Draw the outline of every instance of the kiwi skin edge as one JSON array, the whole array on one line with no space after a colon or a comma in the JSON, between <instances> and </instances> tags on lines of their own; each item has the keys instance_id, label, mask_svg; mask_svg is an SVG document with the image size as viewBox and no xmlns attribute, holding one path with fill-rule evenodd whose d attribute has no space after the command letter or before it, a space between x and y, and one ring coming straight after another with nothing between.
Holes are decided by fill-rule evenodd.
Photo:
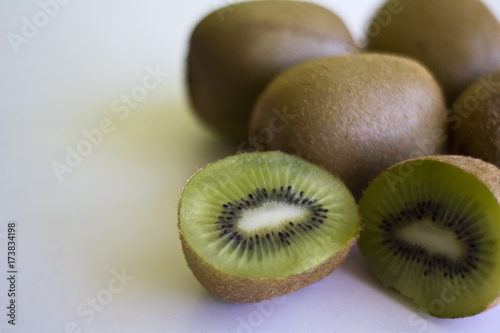
<instances>
[{"instance_id":1,"label":"kiwi skin edge","mask_svg":"<svg viewBox=\"0 0 500 333\"><path fill-rule=\"evenodd\" d=\"M495 197L500 207L500 169L491 164L476 158L454 155L437 155L435 156L431 156L413 159L416 161L421 160L433 160L451 164L474 176L486 185Z\"/></svg>"},{"instance_id":2,"label":"kiwi skin edge","mask_svg":"<svg viewBox=\"0 0 500 333\"><path fill-rule=\"evenodd\" d=\"M185 240L181 231L180 237L184 254L189 267L198 281L212 294L221 299L228 301L242 303L251 303L264 301L290 293L298 290L329 275L347 256L351 247L357 242L357 236L349 241L345 248L338 252L323 263L308 271L285 278L247 278L230 275L217 270L210 264L204 261L201 256L197 254Z\"/></svg>"}]
</instances>

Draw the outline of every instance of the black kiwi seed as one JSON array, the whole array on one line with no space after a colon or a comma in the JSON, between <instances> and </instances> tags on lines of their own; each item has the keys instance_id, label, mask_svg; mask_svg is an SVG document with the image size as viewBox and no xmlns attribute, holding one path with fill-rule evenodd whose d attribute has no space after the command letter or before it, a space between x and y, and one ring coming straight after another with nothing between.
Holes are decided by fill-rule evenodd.
<instances>
[{"instance_id":1,"label":"black kiwi seed","mask_svg":"<svg viewBox=\"0 0 500 333\"><path fill-rule=\"evenodd\" d=\"M291 240L300 234L309 232L323 223L327 218L328 209L322 209L323 205L319 204L307 197L303 199L305 191L296 191L292 186L288 185L277 188L273 188L269 191L264 188L258 188L253 192L245 196L249 199L240 198L230 202L221 205L222 209L217 221L214 222L217 227L220 238L224 238L228 244L232 242L235 249L241 244L242 251L250 251L255 249L255 244L264 244L261 240L266 239L265 246L276 247L285 247L291 245ZM251 209L256 209L268 203L285 203L292 206L304 207L310 212L311 216L316 216L300 223L289 222L283 229L276 234L274 232L256 233L249 237L244 235L238 227L239 220L243 217L244 211Z\"/></svg>"},{"instance_id":2,"label":"black kiwi seed","mask_svg":"<svg viewBox=\"0 0 500 333\"><path fill-rule=\"evenodd\" d=\"M397 216L390 214L381 219L378 228L382 230L385 238L382 242L383 245L388 246L393 255L398 256L408 261L411 258L416 259L416 263L422 263L426 268L423 272L423 276L428 276L433 272L437 270L441 272L443 277L448 277L451 279L458 277L465 278L470 271L477 269L476 265L472 262L479 261L479 258L473 254L480 251L480 247L475 242L477 235L464 238L466 235L470 235L472 231L472 227L466 216L446 215L441 206L431 201L424 201L413 205L405 203L406 209L399 212ZM412 216L418 220L427 218L441 226L444 230L456 227L454 231L457 240L465 242L466 252L462 260L456 260L453 262L443 255L435 254L428 258L429 254L420 246L406 243L395 235L401 229L413 224Z\"/></svg>"}]
</instances>

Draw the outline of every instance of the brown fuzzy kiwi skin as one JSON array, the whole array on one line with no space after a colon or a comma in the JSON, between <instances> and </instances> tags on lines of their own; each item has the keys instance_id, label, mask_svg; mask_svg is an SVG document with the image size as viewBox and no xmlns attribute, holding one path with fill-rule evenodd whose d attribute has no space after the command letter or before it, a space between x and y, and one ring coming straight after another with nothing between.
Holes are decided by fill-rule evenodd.
<instances>
[{"instance_id":1,"label":"brown fuzzy kiwi skin","mask_svg":"<svg viewBox=\"0 0 500 333\"><path fill-rule=\"evenodd\" d=\"M397 56L377 54L357 54L314 60L294 67L284 72L269 84L257 102L250 123L250 134L256 137L274 127L278 129L258 147L267 150L279 150L296 155L324 167L342 180L358 200L370 181L389 167L401 161L414 157L444 153L447 131L445 102L440 88L430 73L414 60ZM282 113L278 120L273 110Z\"/></svg>"},{"instance_id":2,"label":"brown fuzzy kiwi skin","mask_svg":"<svg viewBox=\"0 0 500 333\"><path fill-rule=\"evenodd\" d=\"M233 4L227 7L218 9L203 19L195 28L191 35L187 65L187 81L191 102L195 112L204 122L221 135L234 140L243 140L247 138L249 116L256 98L270 80L283 70L296 64L312 59L355 52L359 51L343 21L330 11L315 4L296 1L251 1Z\"/></svg>"},{"instance_id":3,"label":"brown fuzzy kiwi skin","mask_svg":"<svg viewBox=\"0 0 500 333\"><path fill-rule=\"evenodd\" d=\"M492 164L479 159L466 156L454 155L438 155L434 156L431 156L413 159L409 161L398 163L393 167L396 168L403 163L412 162L416 162L424 160L432 160L450 164L455 166L479 179L483 183L485 184L494 196L500 207L500 169ZM483 312L493 308L500 303L500 293L494 300L487 305Z\"/></svg>"},{"instance_id":4,"label":"brown fuzzy kiwi skin","mask_svg":"<svg viewBox=\"0 0 500 333\"><path fill-rule=\"evenodd\" d=\"M449 104L453 102L462 91L479 77L500 69L500 25L498 21L486 6L479 0L420 0L416 1L406 0L388 0L372 20L368 33L367 50L378 52L389 52L409 56L418 60L432 71L443 88Z\"/></svg>"},{"instance_id":5,"label":"brown fuzzy kiwi skin","mask_svg":"<svg viewBox=\"0 0 500 333\"><path fill-rule=\"evenodd\" d=\"M200 284L206 288L210 293L218 298L228 301L242 303L249 303L260 302L294 292L327 276L346 258L350 249L356 242L357 236L349 241L346 247L313 269L285 278L246 278L232 275L216 270L211 264L206 262L189 244L185 239L180 230L180 237L185 258L189 267Z\"/></svg>"},{"instance_id":6,"label":"brown fuzzy kiwi skin","mask_svg":"<svg viewBox=\"0 0 500 333\"><path fill-rule=\"evenodd\" d=\"M465 90L454 104L453 111L449 118L454 121L450 124L451 144L451 150L453 154L467 155L482 159L495 165L500 168L500 70L478 80ZM492 90L491 82L497 83L496 87Z\"/></svg>"}]
</instances>

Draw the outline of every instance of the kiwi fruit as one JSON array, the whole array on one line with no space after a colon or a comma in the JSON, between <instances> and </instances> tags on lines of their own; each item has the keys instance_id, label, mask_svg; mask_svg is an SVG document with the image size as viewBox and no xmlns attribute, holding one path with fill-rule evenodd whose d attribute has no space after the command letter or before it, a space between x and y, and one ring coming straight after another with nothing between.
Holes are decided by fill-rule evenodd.
<instances>
[{"instance_id":1,"label":"kiwi fruit","mask_svg":"<svg viewBox=\"0 0 500 333\"><path fill-rule=\"evenodd\" d=\"M358 244L362 254L377 278L385 285L394 288L417 303L420 308L434 316L448 318L472 316L495 306L500 300L500 168L478 159L462 156L445 155L419 158L400 163L390 168L375 179L365 191L359 205L363 225Z\"/></svg>"},{"instance_id":2,"label":"kiwi fruit","mask_svg":"<svg viewBox=\"0 0 500 333\"><path fill-rule=\"evenodd\" d=\"M370 180L392 165L408 158L443 153L447 137L446 108L440 88L430 73L422 66L413 60L397 56L377 54L357 54L313 60L296 66L284 72L272 81L257 101L250 123L250 132L255 141L254 148L258 150L278 150L297 155L311 162L322 166L340 178L358 200Z\"/></svg>"},{"instance_id":3,"label":"kiwi fruit","mask_svg":"<svg viewBox=\"0 0 500 333\"><path fill-rule=\"evenodd\" d=\"M455 103L453 107L453 111L449 117L451 128L451 151L456 154L466 155L482 159L495 165L500 168L500 70L478 80L465 90Z\"/></svg>"},{"instance_id":4,"label":"kiwi fruit","mask_svg":"<svg viewBox=\"0 0 500 333\"><path fill-rule=\"evenodd\" d=\"M359 51L343 21L330 11L312 3L293 1L253 1L236 3L217 10L205 17L195 28L191 36L187 64L187 80L191 100L194 110L204 122L224 137L237 141L241 141L247 138L249 116L256 98L270 80L283 70L296 64L312 59L355 52Z\"/></svg>"},{"instance_id":5,"label":"kiwi fruit","mask_svg":"<svg viewBox=\"0 0 500 333\"><path fill-rule=\"evenodd\" d=\"M279 152L244 153L222 159L200 170L189 180L182 193L178 213L180 238L187 263L197 279L210 293L224 300L246 303L262 301L295 291L328 275L342 262L359 235L359 216L356 204L351 194L341 181L323 169L299 158Z\"/></svg>"},{"instance_id":6,"label":"kiwi fruit","mask_svg":"<svg viewBox=\"0 0 500 333\"><path fill-rule=\"evenodd\" d=\"M367 33L367 47L368 51L395 53L415 58L429 68L443 87L448 103L452 103L462 91L479 77L500 69L500 25L498 21L486 6L479 0L389 0L380 9L371 22Z\"/></svg>"}]
</instances>

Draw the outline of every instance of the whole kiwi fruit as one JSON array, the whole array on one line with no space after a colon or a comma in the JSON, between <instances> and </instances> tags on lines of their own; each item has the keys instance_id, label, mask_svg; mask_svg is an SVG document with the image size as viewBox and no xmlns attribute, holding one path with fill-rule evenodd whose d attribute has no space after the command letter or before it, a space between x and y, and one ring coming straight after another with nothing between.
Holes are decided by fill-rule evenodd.
<instances>
[{"instance_id":1,"label":"whole kiwi fruit","mask_svg":"<svg viewBox=\"0 0 500 333\"><path fill-rule=\"evenodd\" d=\"M480 78L463 92L453 106L453 110L450 115L451 135L451 151L456 154L467 155L485 160L500 167L500 71L498 71Z\"/></svg>"},{"instance_id":2,"label":"whole kiwi fruit","mask_svg":"<svg viewBox=\"0 0 500 333\"><path fill-rule=\"evenodd\" d=\"M385 3L372 20L367 33L367 47L368 51L395 53L415 58L431 70L443 88L450 105L464 89L479 77L500 69L500 25L498 21L486 6L479 0L390 0Z\"/></svg>"},{"instance_id":3,"label":"whole kiwi fruit","mask_svg":"<svg viewBox=\"0 0 500 333\"><path fill-rule=\"evenodd\" d=\"M416 302L422 310L434 316L448 318L472 316L492 308L500 303L500 169L482 160L464 156L445 155L419 158L406 161L394 165L374 180L364 192L359 205L363 223L358 245L363 255L376 277L386 286L392 287Z\"/></svg>"},{"instance_id":4,"label":"whole kiwi fruit","mask_svg":"<svg viewBox=\"0 0 500 333\"><path fill-rule=\"evenodd\" d=\"M236 3L217 10L205 17L195 28L191 35L187 65L187 75L189 92L194 109L201 119L221 135L234 140L244 140L247 136L249 116L255 100L268 82L281 71L296 64L312 59L349 53L358 51L348 30L340 18L330 11L315 4L297 1L252 1Z\"/></svg>"},{"instance_id":5,"label":"whole kiwi fruit","mask_svg":"<svg viewBox=\"0 0 500 333\"><path fill-rule=\"evenodd\" d=\"M312 60L287 70L270 83L257 102L251 119L250 128L251 137L255 139L253 146L246 150L281 150L299 156L324 167L342 179L357 199L372 179L391 165L411 157L436 154L443 152L446 140L446 109L441 90L429 71L414 60L397 56L367 53Z\"/></svg>"},{"instance_id":6,"label":"whole kiwi fruit","mask_svg":"<svg viewBox=\"0 0 500 333\"><path fill-rule=\"evenodd\" d=\"M197 279L210 293L224 300L245 303L262 301L295 291L328 275L344 260L359 235L359 216L356 203L350 192L341 181L322 168L296 157L279 152L256 152L231 156L211 164L197 172L188 182L183 191L179 205L179 233L187 264Z\"/></svg>"}]
</instances>

